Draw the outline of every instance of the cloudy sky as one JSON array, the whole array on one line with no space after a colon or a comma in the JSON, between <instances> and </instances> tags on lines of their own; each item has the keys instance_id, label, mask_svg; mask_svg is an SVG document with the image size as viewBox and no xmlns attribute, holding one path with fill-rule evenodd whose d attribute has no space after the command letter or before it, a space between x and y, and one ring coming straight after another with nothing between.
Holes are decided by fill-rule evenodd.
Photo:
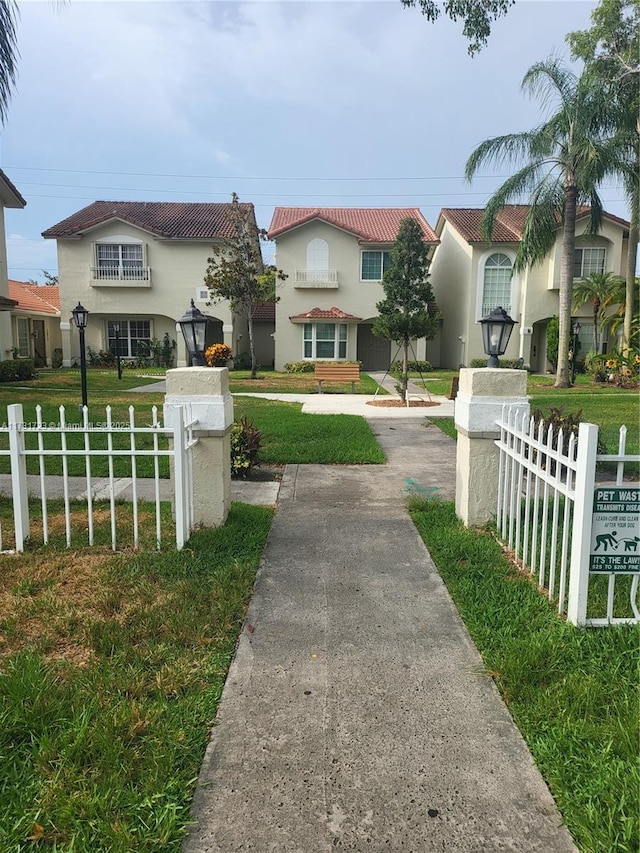
<instances>
[{"instance_id":1,"label":"cloudy sky","mask_svg":"<svg viewBox=\"0 0 640 853\"><path fill-rule=\"evenodd\" d=\"M222 2L155 0L95 2L21 2L19 82L0 141L0 165L28 202L24 211L6 211L10 278L43 280L42 271L57 272L55 242L41 239L41 232L96 199L152 201L227 201L233 191L255 204L259 224L268 227L274 206L418 206L433 226L442 206L482 206L503 175L492 169L469 185L462 178L465 161L475 146L487 137L531 128L541 119L539 104L520 93L520 81L530 65L555 53L569 58L564 39L567 32L588 27L594 3L577 0L518 0L506 17L495 24L488 46L471 59L459 24L443 19L433 25L395 0L284 2ZM601 191L607 210L627 217L622 190L610 184Z\"/></svg>"}]
</instances>

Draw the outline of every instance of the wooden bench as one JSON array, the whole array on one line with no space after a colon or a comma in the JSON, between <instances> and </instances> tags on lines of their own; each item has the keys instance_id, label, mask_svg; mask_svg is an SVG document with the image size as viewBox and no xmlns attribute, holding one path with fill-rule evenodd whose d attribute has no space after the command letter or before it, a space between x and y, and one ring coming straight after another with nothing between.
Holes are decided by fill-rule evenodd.
<instances>
[{"instance_id":1,"label":"wooden bench","mask_svg":"<svg viewBox=\"0 0 640 853\"><path fill-rule=\"evenodd\" d=\"M358 364L334 363L336 364L315 364L314 376L318 383L318 393L323 394L323 382L327 381L340 382L351 382L352 389L352 393L356 393L355 388L355 383L360 381L360 368Z\"/></svg>"}]
</instances>

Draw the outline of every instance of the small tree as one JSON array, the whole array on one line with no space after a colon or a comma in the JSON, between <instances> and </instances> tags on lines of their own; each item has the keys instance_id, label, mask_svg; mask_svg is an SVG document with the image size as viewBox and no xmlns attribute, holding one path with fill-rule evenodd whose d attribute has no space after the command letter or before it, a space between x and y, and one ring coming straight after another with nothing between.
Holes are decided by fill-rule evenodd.
<instances>
[{"instance_id":1,"label":"small tree","mask_svg":"<svg viewBox=\"0 0 640 853\"><path fill-rule=\"evenodd\" d=\"M252 204L240 203L237 194L233 193L227 216L231 234L224 243L213 247L214 256L209 258L204 281L209 289L212 302L219 302L225 299L229 300L232 310L243 313L247 318L251 364L251 380L256 378L257 368L254 343L253 312L258 303L275 300L275 285L277 279L284 279L285 275L274 267L264 268L260 247L261 241L267 239L266 231L257 227Z\"/></svg>"},{"instance_id":2,"label":"small tree","mask_svg":"<svg viewBox=\"0 0 640 853\"><path fill-rule=\"evenodd\" d=\"M383 286L385 298L375 306L380 314L373 323L372 333L403 344L401 392L402 401L406 401L408 374L408 355L410 339L415 338L433 339L437 330L437 319L429 315L428 305L433 299L431 286L428 280L428 250L421 227L415 219L408 217L401 221L397 236L391 252L391 267L384 273Z\"/></svg>"}]
</instances>

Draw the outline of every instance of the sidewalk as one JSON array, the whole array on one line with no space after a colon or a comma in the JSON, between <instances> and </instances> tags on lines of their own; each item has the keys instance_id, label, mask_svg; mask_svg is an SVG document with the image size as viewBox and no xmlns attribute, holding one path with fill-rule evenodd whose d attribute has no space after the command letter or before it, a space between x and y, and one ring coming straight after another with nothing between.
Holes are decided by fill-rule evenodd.
<instances>
[{"instance_id":1,"label":"sidewalk","mask_svg":"<svg viewBox=\"0 0 640 853\"><path fill-rule=\"evenodd\" d=\"M556 853L575 850L548 791L464 627L404 505L407 493L427 493L436 486L443 498L452 499L455 476L455 444L432 425L423 425L426 409L421 418L378 418L371 423L389 462L384 466L288 465L281 486L278 505L247 618L228 677L196 791L193 829L184 846L184 853L251 850L261 853L326 853L337 850L401 853L514 851Z\"/></svg>"}]
</instances>

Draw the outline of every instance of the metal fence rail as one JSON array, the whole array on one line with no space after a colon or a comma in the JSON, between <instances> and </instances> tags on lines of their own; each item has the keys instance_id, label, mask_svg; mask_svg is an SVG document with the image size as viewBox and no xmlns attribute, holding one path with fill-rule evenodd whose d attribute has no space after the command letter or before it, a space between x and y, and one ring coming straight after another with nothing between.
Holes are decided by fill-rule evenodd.
<instances>
[{"instance_id":1,"label":"metal fence rail","mask_svg":"<svg viewBox=\"0 0 640 853\"><path fill-rule=\"evenodd\" d=\"M621 426L618 453L613 455L597 455L598 427L591 424L581 424L577 438L572 434L567 438L561 430L556 434L541 421L536 429L534 418L506 407L499 422L500 438L495 442L500 451L497 502L497 526L500 536L519 564L533 575L550 600L556 602L558 611L575 624L596 626L640 621L637 599L639 575L626 572L627 583L630 576L630 604L633 617L615 617L616 584L622 575L609 572L605 616L596 618L586 618L590 587L590 562L593 502L597 462L616 463L616 484L623 485L626 463L638 463L640 456L626 454L626 426Z\"/></svg>"},{"instance_id":2,"label":"metal fence rail","mask_svg":"<svg viewBox=\"0 0 640 853\"><path fill-rule=\"evenodd\" d=\"M162 547L160 458L168 457L173 470L173 495L176 547L182 549L193 525L192 470L191 450L197 441L193 431L197 421L193 419L188 405L182 408L180 417L168 428L159 421L157 406L151 409L151 423L144 425L137 424L134 406L129 406L127 422L114 422L111 406L106 406L104 422L90 422L87 406L83 408L81 423L68 422L64 406L59 407L59 420L55 423L43 421L41 406L36 406L36 422L25 422L21 403L7 407L7 424L0 426L0 434L8 434L8 448L0 449L0 456L8 457L10 462L13 504L15 551L22 551L31 532L27 480L27 459L34 456L37 460L42 521L42 537L44 545L49 542L49 507L51 478L47 474L47 459L60 458L66 546L71 548L72 534L72 490L77 495L78 478L69 474L69 460L75 457L84 459L81 494L86 502L86 518L87 544L92 547L95 541L95 503L102 498L109 503L111 548L115 551L118 546L118 531L116 503L121 477L115 475L114 461L118 459L126 459L128 472L127 484L130 489L133 520L133 548L140 546L140 524L139 509L141 487L154 507L156 548ZM138 460L144 457L153 458L153 477L141 478L138 473ZM107 478L95 475L95 459L107 459ZM140 446L142 436L151 438L150 449ZM168 439L168 447L162 448L160 444L162 438ZM29 435L37 436L35 442L26 440ZM0 551L4 548L0 526Z\"/></svg>"}]
</instances>

